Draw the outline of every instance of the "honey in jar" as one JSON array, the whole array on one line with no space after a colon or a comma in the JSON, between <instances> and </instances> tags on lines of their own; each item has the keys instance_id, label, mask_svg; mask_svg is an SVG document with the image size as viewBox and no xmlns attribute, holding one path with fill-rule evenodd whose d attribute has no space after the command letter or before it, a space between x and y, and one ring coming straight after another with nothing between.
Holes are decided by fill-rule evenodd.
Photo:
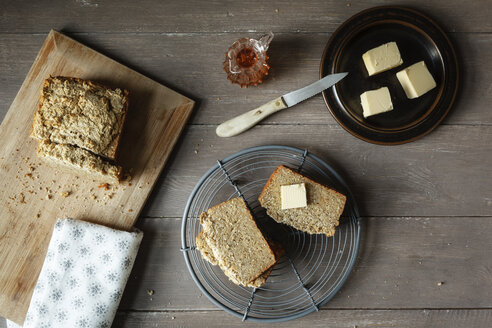
<instances>
[{"instance_id":1,"label":"honey in jar","mask_svg":"<svg viewBox=\"0 0 492 328\"><path fill-rule=\"evenodd\" d=\"M268 73L270 67L267 62L268 58L266 53L270 43L273 38L273 33L269 32L257 40L249 38L241 38L233 43L226 53L226 58L224 62L224 70L226 71L228 79L233 83L239 84L242 87L247 87L251 85L257 85L263 82L263 80Z\"/></svg>"}]
</instances>

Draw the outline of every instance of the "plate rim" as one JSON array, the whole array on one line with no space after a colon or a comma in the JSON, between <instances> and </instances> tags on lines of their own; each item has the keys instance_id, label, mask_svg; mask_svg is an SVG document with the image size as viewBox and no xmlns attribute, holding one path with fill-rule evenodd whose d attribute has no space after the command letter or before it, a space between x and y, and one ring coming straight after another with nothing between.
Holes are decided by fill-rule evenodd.
<instances>
[{"instance_id":1,"label":"plate rim","mask_svg":"<svg viewBox=\"0 0 492 328\"><path fill-rule=\"evenodd\" d=\"M447 116L455 103L459 89L461 76L459 62L456 50L448 36L436 21L420 11L407 6L393 5L386 5L382 6L377 6L365 9L353 15L346 20L333 32L325 46L321 58L319 72L319 77L324 78L325 63L329 48L338 36L341 30L358 18L372 12L382 10L390 10L394 9L408 12L421 17L433 26L441 35L449 47L450 52L452 59L450 65L456 70L454 87L449 104L439 118L430 126L424 131L409 138L395 141L389 141L373 139L369 136L364 136L345 125L330 106L328 100L327 92L331 89L323 90L322 95L325 105L336 122L345 130L357 138L370 143L381 145L398 145L411 142L421 138L433 131ZM436 47L441 53L441 49L436 44ZM361 125L351 118L359 127ZM430 110L429 114L434 112ZM336 88L336 84L332 88ZM431 40L435 43L432 37ZM362 126L365 130L367 128Z\"/></svg>"}]
</instances>

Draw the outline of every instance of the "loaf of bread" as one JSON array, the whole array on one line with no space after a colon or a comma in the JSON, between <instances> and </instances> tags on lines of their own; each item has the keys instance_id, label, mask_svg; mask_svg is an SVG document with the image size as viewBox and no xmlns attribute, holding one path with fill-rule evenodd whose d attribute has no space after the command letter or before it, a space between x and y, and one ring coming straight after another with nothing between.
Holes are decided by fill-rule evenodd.
<instances>
[{"instance_id":1,"label":"loaf of bread","mask_svg":"<svg viewBox=\"0 0 492 328\"><path fill-rule=\"evenodd\" d=\"M273 173L266 184L259 198L260 205L267 210L267 214L276 221L293 227L298 230L312 234L324 234L328 236L333 236L346 202L346 196L343 195L328 187L316 182L309 178L298 173L293 170L280 164ZM307 200L307 206L303 207L284 209L281 208L281 186L286 185L299 184L300 182L305 184Z\"/></svg>"},{"instance_id":2,"label":"loaf of bread","mask_svg":"<svg viewBox=\"0 0 492 328\"><path fill-rule=\"evenodd\" d=\"M129 94L128 90L111 89L93 82L76 78L57 76L46 79L41 92L40 102L34 117L31 133L31 137L41 140L48 140L54 143L72 145L90 151L95 154L111 160L115 160L128 108Z\"/></svg>"},{"instance_id":3,"label":"loaf of bread","mask_svg":"<svg viewBox=\"0 0 492 328\"><path fill-rule=\"evenodd\" d=\"M256 279L263 274L275 264L276 260L274 253L258 228L251 214L243 200L240 198L234 198L213 207L201 214L200 219L205 237L201 247L206 243L211 251L207 251L208 254L213 254L213 258L208 255L210 259L218 264L222 270L234 283L245 286L249 285ZM199 240L196 244L200 244Z\"/></svg>"},{"instance_id":4,"label":"loaf of bread","mask_svg":"<svg viewBox=\"0 0 492 328\"><path fill-rule=\"evenodd\" d=\"M208 244L207 237L203 231L198 234L196 238L196 245L201 254L204 259L213 265L217 265L218 263L213 254L212 250ZM251 281L246 284L247 287L253 287L257 288L264 284L267 280L273 270L273 266L264 272L257 278ZM268 240L267 241L275 255L276 261L283 255L284 251L283 247L278 243ZM236 281L233 277L229 279L240 286L240 282Z\"/></svg>"},{"instance_id":5,"label":"loaf of bread","mask_svg":"<svg viewBox=\"0 0 492 328\"><path fill-rule=\"evenodd\" d=\"M103 182L111 183L115 184L119 182L121 176L122 168L112 164L84 149L75 146L64 144L59 144L53 143L48 140L44 140L39 142L37 151L38 157L47 162L59 165L63 169L68 169L72 172L87 176L91 178L97 179Z\"/></svg>"}]
</instances>

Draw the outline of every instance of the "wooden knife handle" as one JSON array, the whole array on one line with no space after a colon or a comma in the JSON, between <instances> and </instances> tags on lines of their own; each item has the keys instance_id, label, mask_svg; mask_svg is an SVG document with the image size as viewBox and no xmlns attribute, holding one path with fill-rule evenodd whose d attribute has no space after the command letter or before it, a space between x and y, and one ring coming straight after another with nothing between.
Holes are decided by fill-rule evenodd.
<instances>
[{"instance_id":1,"label":"wooden knife handle","mask_svg":"<svg viewBox=\"0 0 492 328\"><path fill-rule=\"evenodd\" d=\"M279 97L257 108L240 115L229 120L219 125L216 130L216 134L221 137L229 137L237 135L249 129L265 118L274 113L282 109L287 108L287 106L283 101L282 97Z\"/></svg>"}]
</instances>

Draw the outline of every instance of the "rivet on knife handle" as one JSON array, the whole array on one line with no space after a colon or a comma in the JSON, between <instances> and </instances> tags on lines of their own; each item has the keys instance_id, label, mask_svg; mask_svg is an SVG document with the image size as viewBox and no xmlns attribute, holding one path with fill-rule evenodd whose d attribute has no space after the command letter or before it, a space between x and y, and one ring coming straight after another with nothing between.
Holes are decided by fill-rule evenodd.
<instances>
[{"instance_id":1,"label":"rivet on knife handle","mask_svg":"<svg viewBox=\"0 0 492 328\"><path fill-rule=\"evenodd\" d=\"M282 98L283 97L279 97L257 108L235 117L219 125L216 130L216 134L221 137L229 137L234 136L243 132L249 129L265 118L274 113L282 109L288 108L287 107Z\"/></svg>"}]
</instances>

